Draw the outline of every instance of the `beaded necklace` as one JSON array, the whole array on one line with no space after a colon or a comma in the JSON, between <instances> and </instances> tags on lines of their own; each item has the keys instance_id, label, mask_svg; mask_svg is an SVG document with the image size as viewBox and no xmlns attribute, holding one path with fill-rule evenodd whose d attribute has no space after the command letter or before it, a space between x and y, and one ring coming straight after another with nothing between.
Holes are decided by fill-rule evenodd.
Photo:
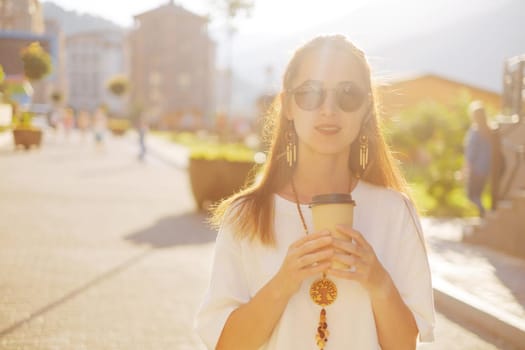
<instances>
[{"instance_id":1,"label":"beaded necklace","mask_svg":"<svg viewBox=\"0 0 525 350\"><path fill-rule=\"evenodd\" d=\"M316 342L319 349L324 350L325 345L328 340L329 335L326 311L325 307L333 303L337 297L337 286L333 281L326 277L326 273L323 273L322 277L313 282L310 287L310 296L313 302L321 307L319 323L316 335ZM304 232L307 236L309 234L307 226L300 206L298 197L294 182L292 177L291 182L293 194L294 194L297 210L300 217Z\"/></svg>"}]
</instances>

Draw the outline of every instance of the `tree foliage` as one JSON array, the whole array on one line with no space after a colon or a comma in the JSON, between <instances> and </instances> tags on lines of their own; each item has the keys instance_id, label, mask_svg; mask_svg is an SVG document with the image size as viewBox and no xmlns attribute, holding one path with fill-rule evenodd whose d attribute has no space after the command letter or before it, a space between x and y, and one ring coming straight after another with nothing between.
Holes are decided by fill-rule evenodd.
<instances>
[{"instance_id":1,"label":"tree foliage","mask_svg":"<svg viewBox=\"0 0 525 350\"><path fill-rule=\"evenodd\" d=\"M402 112L397 119L388 120L385 125L389 132L390 143L395 153L396 157L400 160L407 179L410 183L423 184L427 195L431 198L433 204L426 207L426 214L437 216L461 216L471 211L463 195L463 184L461 174L463 163L463 140L470 123L467 111L468 100L460 98L454 106L448 108L434 103L424 103L413 109Z\"/></svg>"},{"instance_id":2,"label":"tree foliage","mask_svg":"<svg viewBox=\"0 0 525 350\"><path fill-rule=\"evenodd\" d=\"M108 80L107 85L107 87L111 93L118 97L122 96L128 92L130 85L129 80L124 76L120 75L116 75Z\"/></svg>"},{"instance_id":3,"label":"tree foliage","mask_svg":"<svg viewBox=\"0 0 525 350\"><path fill-rule=\"evenodd\" d=\"M254 5L254 0L211 0L212 6L215 10L215 11L219 16L226 17L227 20L232 20L242 13L248 16L250 15Z\"/></svg>"},{"instance_id":4,"label":"tree foliage","mask_svg":"<svg viewBox=\"0 0 525 350\"><path fill-rule=\"evenodd\" d=\"M235 18L240 12L244 12L245 14L249 15L252 9L254 4L254 0L227 0L223 2L225 2L227 10L227 13L230 18Z\"/></svg>"},{"instance_id":5,"label":"tree foliage","mask_svg":"<svg viewBox=\"0 0 525 350\"><path fill-rule=\"evenodd\" d=\"M25 47L21 52L21 58L23 62L24 73L27 78L32 81L37 81L41 79L50 73L52 68L51 59L50 55L44 50L38 42L34 42Z\"/></svg>"}]
</instances>

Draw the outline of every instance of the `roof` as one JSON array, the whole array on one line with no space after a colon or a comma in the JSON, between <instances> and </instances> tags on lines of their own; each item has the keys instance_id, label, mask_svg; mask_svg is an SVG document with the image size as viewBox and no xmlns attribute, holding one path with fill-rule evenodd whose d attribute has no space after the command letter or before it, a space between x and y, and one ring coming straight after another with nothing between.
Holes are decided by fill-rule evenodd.
<instances>
[{"instance_id":1,"label":"roof","mask_svg":"<svg viewBox=\"0 0 525 350\"><path fill-rule=\"evenodd\" d=\"M208 21L206 16L201 16L187 10L181 6L174 3L173 0L170 0L169 2L156 8L149 10L139 14L132 16L136 19L140 19L145 17L149 17L150 15L155 14L162 12L164 13L167 11L173 11L173 12L189 16L196 17L204 21Z\"/></svg>"},{"instance_id":2,"label":"roof","mask_svg":"<svg viewBox=\"0 0 525 350\"><path fill-rule=\"evenodd\" d=\"M432 73L426 73L407 72L383 77L380 77L376 80L380 86L385 86L411 81L420 80L428 78L440 80L455 84L464 86L468 88L473 89L482 90L490 93L499 94L498 92L488 89L470 84Z\"/></svg>"}]
</instances>

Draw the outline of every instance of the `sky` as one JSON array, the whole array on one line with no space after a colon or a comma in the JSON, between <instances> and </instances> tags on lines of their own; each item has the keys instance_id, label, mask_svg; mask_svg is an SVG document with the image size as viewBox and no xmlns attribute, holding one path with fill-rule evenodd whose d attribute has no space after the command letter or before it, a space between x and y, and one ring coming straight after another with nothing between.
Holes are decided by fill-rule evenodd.
<instances>
[{"instance_id":1,"label":"sky","mask_svg":"<svg viewBox=\"0 0 525 350\"><path fill-rule=\"evenodd\" d=\"M250 17L241 16L237 19L235 25L238 30L235 38L237 51L253 51L253 48L278 40L285 36L289 36L344 18L352 18L352 22L347 26L366 32L366 38L388 40L408 34L416 28L420 35L432 25L439 25L464 15L466 11L475 13L492 2L496 3L506 0L438 0L354 0L350 1L334 0L311 1L299 0L255 0L255 5ZM68 10L95 15L108 19L124 27L132 27L133 16L166 3L170 0L43 0L51 1ZM195 13L202 15L210 15L211 4L220 0L174 0L175 3ZM209 31L213 39L222 47L226 41L226 27L220 16L211 16ZM363 16L352 16L352 14L366 8ZM447 16L435 16L439 13Z\"/></svg>"},{"instance_id":2,"label":"sky","mask_svg":"<svg viewBox=\"0 0 525 350\"><path fill-rule=\"evenodd\" d=\"M336 17L341 14L341 0L310 1L298 0L258 0L249 19L240 19L237 24L243 32L251 34L264 33L278 33L284 30L290 31L292 25L295 30L307 28ZM73 0L49 0L68 10L74 10L81 13L87 13L103 17L125 27L131 26L133 16L140 13L159 6L168 2L168 0ZM210 4L213 0L174 0L175 3L191 11L201 15L208 15L210 11ZM346 12L366 2L365 0L353 0L350 6L345 4L344 8ZM212 28L220 26L219 20L214 20L211 25Z\"/></svg>"}]
</instances>

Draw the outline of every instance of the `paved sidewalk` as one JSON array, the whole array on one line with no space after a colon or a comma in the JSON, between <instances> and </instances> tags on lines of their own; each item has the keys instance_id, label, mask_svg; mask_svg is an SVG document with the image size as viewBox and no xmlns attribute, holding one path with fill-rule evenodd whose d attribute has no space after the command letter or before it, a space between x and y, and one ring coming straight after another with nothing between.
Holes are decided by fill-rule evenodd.
<instances>
[{"instance_id":1,"label":"paved sidewalk","mask_svg":"<svg viewBox=\"0 0 525 350\"><path fill-rule=\"evenodd\" d=\"M203 223L205 216L196 212L186 172L155 159L138 162L138 144L123 138L106 137L104 147L96 147L91 133L84 140L76 133L66 139L63 135L45 134L44 143L40 149L14 151L11 142L0 147L0 350L153 350L164 349L199 350L205 348L192 328L193 316L205 290L215 234Z\"/></svg>"},{"instance_id":2,"label":"paved sidewalk","mask_svg":"<svg viewBox=\"0 0 525 350\"><path fill-rule=\"evenodd\" d=\"M183 146L175 144L164 138L156 136L150 133L146 137L147 152L155 157L160 158L180 169L185 169L188 167L189 159L189 152L187 148ZM128 137L138 141L138 137L137 133L129 133Z\"/></svg>"},{"instance_id":3,"label":"paved sidewalk","mask_svg":"<svg viewBox=\"0 0 525 350\"><path fill-rule=\"evenodd\" d=\"M487 247L468 244L461 241L462 235L462 228L468 221L460 219L451 219L445 220L424 218L422 222L429 250L429 258L433 276L433 281L437 305L451 312L461 313L461 317L475 323L487 331L520 348L525 348L525 260L520 259L491 249Z\"/></svg>"},{"instance_id":4,"label":"paved sidewalk","mask_svg":"<svg viewBox=\"0 0 525 350\"><path fill-rule=\"evenodd\" d=\"M6 149L10 148L13 143L12 131L4 131L4 132L0 132L0 149Z\"/></svg>"}]
</instances>

